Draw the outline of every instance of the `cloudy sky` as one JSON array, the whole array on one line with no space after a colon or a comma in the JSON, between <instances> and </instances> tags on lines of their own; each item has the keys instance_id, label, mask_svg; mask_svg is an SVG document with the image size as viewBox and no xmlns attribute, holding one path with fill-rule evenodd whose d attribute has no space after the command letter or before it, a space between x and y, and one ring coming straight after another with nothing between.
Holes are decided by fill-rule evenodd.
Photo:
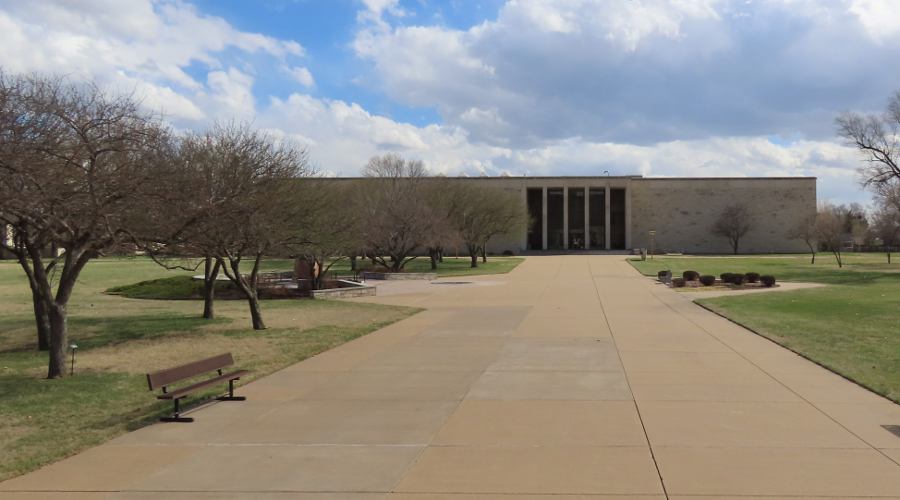
<instances>
[{"instance_id":1,"label":"cloudy sky","mask_svg":"<svg viewBox=\"0 0 900 500\"><path fill-rule=\"evenodd\" d=\"M841 202L869 200L857 185L858 155L835 138L834 117L842 111L880 112L892 92L900 89L900 7L895 0L597 0L31 0L0 0L0 67L9 72L58 72L140 94L146 106L163 111L175 127L199 129L215 120L252 120L256 125L307 144L320 171L336 175L355 175L371 156L391 151L422 160L435 172L456 175L585 175L706 176L818 176L820 198Z\"/></svg>"}]
</instances>

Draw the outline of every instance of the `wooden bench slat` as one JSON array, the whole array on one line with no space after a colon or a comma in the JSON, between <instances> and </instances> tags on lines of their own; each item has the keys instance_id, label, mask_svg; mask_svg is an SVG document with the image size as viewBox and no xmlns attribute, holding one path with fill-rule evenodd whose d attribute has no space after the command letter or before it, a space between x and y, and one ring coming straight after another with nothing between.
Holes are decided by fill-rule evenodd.
<instances>
[{"instance_id":1,"label":"wooden bench slat","mask_svg":"<svg viewBox=\"0 0 900 500\"><path fill-rule=\"evenodd\" d=\"M147 379L150 390L152 390L186 379L205 373L221 369L234 364L234 360L230 352L219 355L151 373L147 374Z\"/></svg>"},{"instance_id":2,"label":"wooden bench slat","mask_svg":"<svg viewBox=\"0 0 900 500\"><path fill-rule=\"evenodd\" d=\"M203 387L217 384L225 381L238 379L246 374L251 373L247 370L240 370L234 372L228 373L181 388L174 391L162 394L156 397L159 399L163 399L168 400L181 398Z\"/></svg>"}]
</instances>

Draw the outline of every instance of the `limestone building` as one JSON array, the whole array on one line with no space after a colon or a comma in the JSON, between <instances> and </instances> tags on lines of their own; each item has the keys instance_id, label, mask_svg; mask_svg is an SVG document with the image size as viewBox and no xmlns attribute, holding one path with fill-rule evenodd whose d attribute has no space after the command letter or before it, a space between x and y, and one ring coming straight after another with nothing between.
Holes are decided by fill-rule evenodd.
<instances>
[{"instance_id":1,"label":"limestone building","mask_svg":"<svg viewBox=\"0 0 900 500\"><path fill-rule=\"evenodd\" d=\"M743 204L750 210L754 224L740 244L741 253L786 253L806 251L805 242L791 237L791 231L816 212L816 179L812 177L768 178L647 178L639 176L599 177L494 177L460 178L459 182L474 182L518 192L531 221L525 230L490 241L488 251L498 253L506 251L619 250L650 248L652 230L656 250L690 253L731 253L727 239L713 234L711 228L724 209L732 204Z\"/></svg>"}]
</instances>

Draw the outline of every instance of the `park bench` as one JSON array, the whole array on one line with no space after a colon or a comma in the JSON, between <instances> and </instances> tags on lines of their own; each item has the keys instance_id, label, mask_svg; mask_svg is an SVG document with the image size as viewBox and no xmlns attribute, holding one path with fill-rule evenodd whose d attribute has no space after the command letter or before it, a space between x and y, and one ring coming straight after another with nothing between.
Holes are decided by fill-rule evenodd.
<instances>
[{"instance_id":1,"label":"park bench","mask_svg":"<svg viewBox=\"0 0 900 500\"><path fill-rule=\"evenodd\" d=\"M162 388L162 394L157 395L157 399L172 400L174 404L173 414L169 417L162 417L160 421L171 422L192 422L193 418L180 416L180 400L206 387L228 381L228 395L216 398L222 401L241 401L247 399L242 396L234 396L234 382L250 372L246 370L239 370L223 374L224 369L235 364L231 353L226 353L171 368L147 374L147 379L150 391ZM169 386L204 374L210 374L212 377L186 386L170 390ZM211 372L215 372L214 376Z\"/></svg>"}]
</instances>

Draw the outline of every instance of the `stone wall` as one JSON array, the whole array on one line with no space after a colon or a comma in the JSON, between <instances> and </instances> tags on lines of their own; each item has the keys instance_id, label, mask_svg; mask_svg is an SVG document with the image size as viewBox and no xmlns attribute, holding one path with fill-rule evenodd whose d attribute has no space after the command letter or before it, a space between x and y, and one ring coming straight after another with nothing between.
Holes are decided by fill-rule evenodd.
<instances>
[{"instance_id":1,"label":"stone wall","mask_svg":"<svg viewBox=\"0 0 900 500\"><path fill-rule=\"evenodd\" d=\"M645 179L631 181L632 195L631 202L632 248L650 248L649 231L656 230L655 249L691 253L731 253L731 248L726 238L712 234L711 228L725 207L737 203L743 203L751 210L754 225L740 243L740 253L779 253L802 252L807 250L804 241L790 238L790 233L804 218L816 213L816 178L737 178L731 179L699 178Z\"/></svg>"}]
</instances>

